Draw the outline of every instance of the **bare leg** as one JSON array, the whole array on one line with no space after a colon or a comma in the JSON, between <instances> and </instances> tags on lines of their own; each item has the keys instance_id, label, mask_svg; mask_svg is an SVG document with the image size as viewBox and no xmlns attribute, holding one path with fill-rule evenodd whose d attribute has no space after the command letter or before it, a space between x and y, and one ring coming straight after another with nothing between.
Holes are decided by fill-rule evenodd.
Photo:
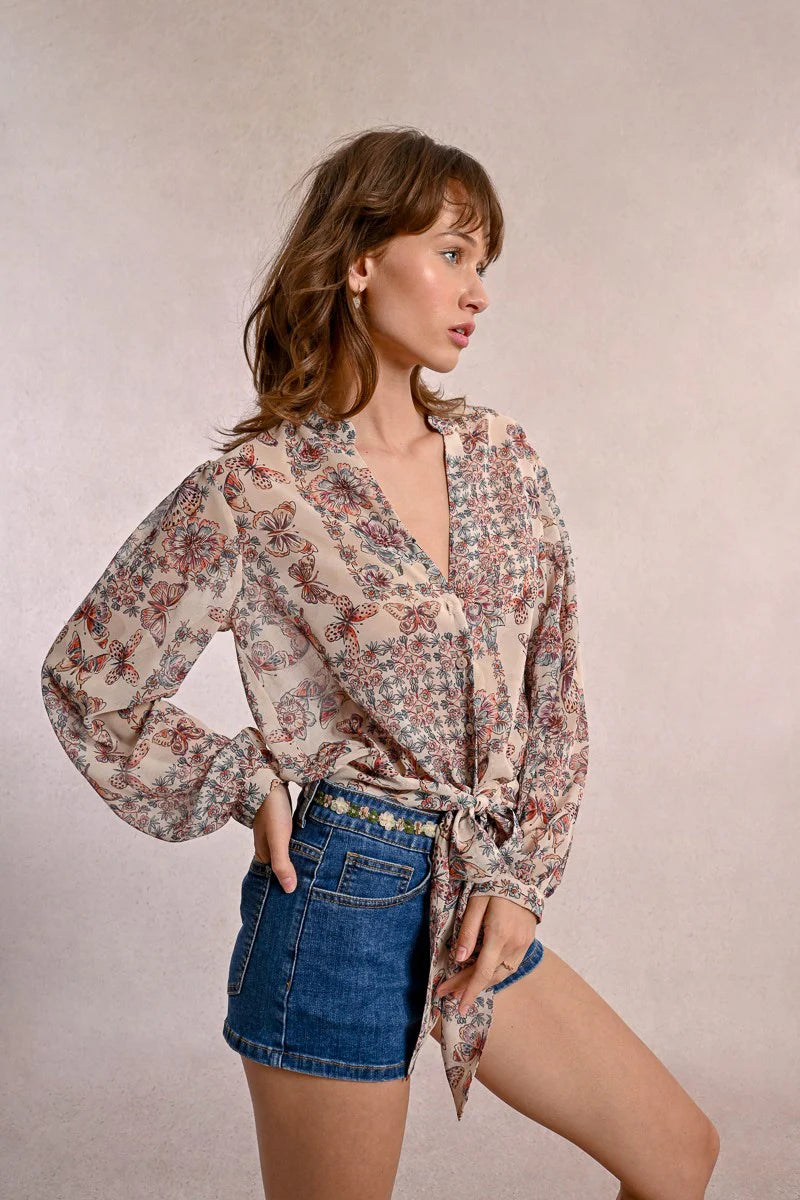
<instances>
[{"instance_id":1,"label":"bare leg","mask_svg":"<svg viewBox=\"0 0 800 1200\"><path fill-rule=\"evenodd\" d=\"M383 1081L354 1081L323 1078L268 1066L241 1056L253 1105L265 1200L337 1200L347 1196L367 1200L390 1200L401 1153L409 1100L410 1079Z\"/></svg>"},{"instance_id":2,"label":"bare leg","mask_svg":"<svg viewBox=\"0 0 800 1200\"><path fill-rule=\"evenodd\" d=\"M661 1062L590 985L548 947L534 971L495 995L493 1020L476 1079L513 1108L576 1144L613 1174L623 1184L616 1200L702 1200L717 1157L720 1142L715 1127ZM439 1040L439 1020L431 1033Z\"/></svg>"}]
</instances>

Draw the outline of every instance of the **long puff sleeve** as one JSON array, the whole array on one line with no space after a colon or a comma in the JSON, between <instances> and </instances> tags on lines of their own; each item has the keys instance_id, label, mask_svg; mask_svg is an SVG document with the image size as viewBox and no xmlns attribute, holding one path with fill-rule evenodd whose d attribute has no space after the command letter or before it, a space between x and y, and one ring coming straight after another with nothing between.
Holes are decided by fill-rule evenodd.
<instances>
[{"instance_id":1,"label":"long puff sleeve","mask_svg":"<svg viewBox=\"0 0 800 1200\"><path fill-rule=\"evenodd\" d=\"M514 853L513 870L518 881L534 900L531 906L541 920L543 906L563 877L587 778L589 741L585 701L582 649L579 632L575 566L569 535L553 490L548 471L523 432L521 439L521 468L533 518L540 526L538 558L535 575L539 620L535 622L528 646L525 670L525 695L529 712L528 734L519 775L517 810L523 845Z\"/></svg>"},{"instance_id":2,"label":"long puff sleeve","mask_svg":"<svg viewBox=\"0 0 800 1200\"><path fill-rule=\"evenodd\" d=\"M182 841L214 832L232 817L248 827L280 772L257 727L247 727L231 738L213 730L169 700L216 632L230 629L243 579L242 548L233 512L218 483L219 466L209 459L194 469L135 528L53 642L41 668L42 693L47 716L69 759L116 815L135 828L161 840Z\"/></svg>"},{"instance_id":3,"label":"long puff sleeve","mask_svg":"<svg viewBox=\"0 0 800 1200\"><path fill-rule=\"evenodd\" d=\"M524 695L525 741L517 777L513 824L502 846L503 869L498 870L492 879L476 885L476 892L505 897L529 909L541 920L544 904L561 881L572 842L588 770L588 735L574 563L570 540L548 473L521 425L515 423L508 428L516 449L523 490L521 498L531 525L536 557L532 572L533 618L524 667Z\"/></svg>"}]
</instances>

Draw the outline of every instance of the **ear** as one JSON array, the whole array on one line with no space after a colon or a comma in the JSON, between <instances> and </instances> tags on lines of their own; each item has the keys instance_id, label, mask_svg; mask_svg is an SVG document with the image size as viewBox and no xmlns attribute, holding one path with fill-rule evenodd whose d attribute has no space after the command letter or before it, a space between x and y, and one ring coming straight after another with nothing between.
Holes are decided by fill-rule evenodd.
<instances>
[{"instance_id":1,"label":"ear","mask_svg":"<svg viewBox=\"0 0 800 1200\"><path fill-rule=\"evenodd\" d=\"M369 269L367 263L367 256L363 255L350 267L348 274L348 279L349 285L354 294L360 292L367 286L369 280Z\"/></svg>"}]
</instances>

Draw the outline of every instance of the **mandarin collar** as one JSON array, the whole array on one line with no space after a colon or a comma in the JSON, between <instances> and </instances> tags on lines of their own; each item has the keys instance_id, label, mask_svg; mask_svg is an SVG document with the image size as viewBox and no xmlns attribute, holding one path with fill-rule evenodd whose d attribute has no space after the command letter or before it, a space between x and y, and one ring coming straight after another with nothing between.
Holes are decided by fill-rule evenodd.
<instances>
[{"instance_id":1,"label":"mandarin collar","mask_svg":"<svg viewBox=\"0 0 800 1200\"><path fill-rule=\"evenodd\" d=\"M338 440L351 444L355 442L356 432L353 422L346 417L328 416L333 411L323 403L304 417L303 423L320 433L334 440ZM451 433L456 419L425 412L425 419L428 426L444 434Z\"/></svg>"}]
</instances>

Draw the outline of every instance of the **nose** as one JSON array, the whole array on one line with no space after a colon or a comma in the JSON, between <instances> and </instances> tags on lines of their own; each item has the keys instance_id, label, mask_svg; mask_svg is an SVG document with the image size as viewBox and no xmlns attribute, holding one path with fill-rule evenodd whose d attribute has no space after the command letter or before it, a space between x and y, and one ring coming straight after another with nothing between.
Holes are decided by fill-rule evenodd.
<instances>
[{"instance_id":1,"label":"nose","mask_svg":"<svg viewBox=\"0 0 800 1200\"><path fill-rule=\"evenodd\" d=\"M477 292L473 294L472 298L468 302L468 307L473 308L476 313L482 312L488 307L489 303L488 296L483 285L479 283Z\"/></svg>"}]
</instances>

